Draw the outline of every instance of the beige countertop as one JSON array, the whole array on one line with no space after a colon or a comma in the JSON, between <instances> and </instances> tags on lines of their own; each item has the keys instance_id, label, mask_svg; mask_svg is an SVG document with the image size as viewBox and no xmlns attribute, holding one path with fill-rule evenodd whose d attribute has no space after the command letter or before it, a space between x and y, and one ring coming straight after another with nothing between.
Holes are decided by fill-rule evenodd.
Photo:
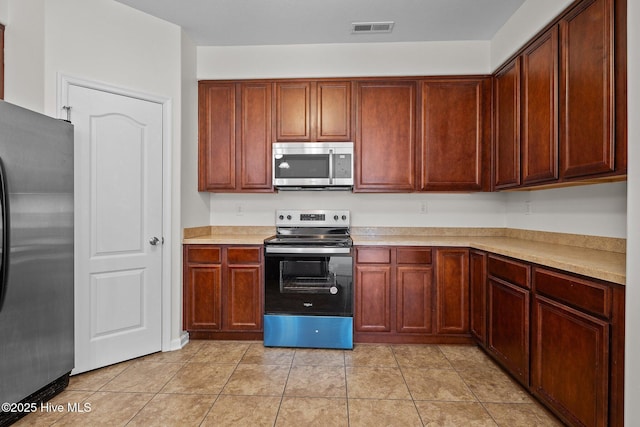
<instances>
[{"instance_id":1,"label":"beige countertop","mask_svg":"<svg viewBox=\"0 0 640 427\"><path fill-rule=\"evenodd\" d=\"M479 236L471 237L429 236L387 236L353 236L354 244L358 246L363 245L424 246L468 247L507 256L534 263L623 285L626 283L626 255L622 253L550 243L520 239L509 237L487 237Z\"/></svg>"},{"instance_id":2,"label":"beige countertop","mask_svg":"<svg viewBox=\"0 0 640 427\"><path fill-rule=\"evenodd\" d=\"M525 261L623 285L626 285L626 259L624 239L607 238L566 234L503 229L472 229L458 228L436 229L432 228L362 229L352 229L352 236L355 246L374 245L403 246L468 247L511 257ZM183 244L220 244L243 245L261 245L266 238L276 233L273 227L200 227L185 230Z\"/></svg>"},{"instance_id":3,"label":"beige countertop","mask_svg":"<svg viewBox=\"0 0 640 427\"><path fill-rule=\"evenodd\" d=\"M225 244L232 245L262 245L264 240L273 234L261 235L263 234L245 234L241 235L227 234L217 234L215 235L200 236L186 239L183 239L183 244L210 244L221 245Z\"/></svg>"}]
</instances>

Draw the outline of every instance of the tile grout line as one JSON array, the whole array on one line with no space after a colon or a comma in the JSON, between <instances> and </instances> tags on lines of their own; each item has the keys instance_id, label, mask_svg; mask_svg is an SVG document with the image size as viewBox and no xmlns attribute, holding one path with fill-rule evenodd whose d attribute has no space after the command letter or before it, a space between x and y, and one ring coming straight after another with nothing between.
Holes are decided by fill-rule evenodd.
<instances>
[{"instance_id":1,"label":"tile grout line","mask_svg":"<svg viewBox=\"0 0 640 427\"><path fill-rule=\"evenodd\" d=\"M174 379L178 373L185 368L188 364L190 359L194 357L195 353L186 361L181 363L182 367L179 369L169 378L167 380L139 410L124 424L125 426L130 424L134 418L138 415L150 404L167 385L170 381ZM144 356L137 362L136 362L126 369L120 374L113 378L112 380L119 376L132 367L135 366L135 363L144 363ZM169 362L156 362L159 363L171 363ZM111 382L110 380L105 386Z\"/></svg>"},{"instance_id":2,"label":"tile grout line","mask_svg":"<svg viewBox=\"0 0 640 427\"><path fill-rule=\"evenodd\" d=\"M291 361L289 365L289 369L282 392L281 396L280 397L280 401L276 415L273 422L273 427L277 424L278 417L280 414L280 412L284 398L287 384L288 384L289 379L297 351L297 350L294 349L293 358L292 356Z\"/></svg>"},{"instance_id":3,"label":"tile grout line","mask_svg":"<svg viewBox=\"0 0 640 427\"><path fill-rule=\"evenodd\" d=\"M406 380L404 370L403 372L402 367L396 357L396 354L393 348L390 344L390 348L404 382L411 397L411 400L422 425L423 425L424 427L425 423L419 410L416 403L416 400Z\"/></svg>"},{"instance_id":4,"label":"tile grout line","mask_svg":"<svg viewBox=\"0 0 640 427\"><path fill-rule=\"evenodd\" d=\"M220 398L224 389L224 388L228 383L240 363L242 359L246 354L251 345L250 343L249 345L241 357L240 357L233 370L230 374L225 383L220 389L211 405L198 425L202 426L206 419L210 415L211 411ZM192 355L188 362L191 363L191 361L195 356L198 353L202 350L202 345L201 348Z\"/></svg>"},{"instance_id":5,"label":"tile grout line","mask_svg":"<svg viewBox=\"0 0 640 427\"><path fill-rule=\"evenodd\" d=\"M493 415L488 409L485 404L472 389L468 383L460 373L459 371L463 371L465 369L458 369L449 359L444 352L441 351L446 359L447 359L456 373L458 374L465 385L469 390L476 400L491 419L497 426L501 426L500 425ZM479 349L476 345L474 348ZM437 347L440 348L440 346Z\"/></svg>"},{"instance_id":6,"label":"tile grout line","mask_svg":"<svg viewBox=\"0 0 640 427\"><path fill-rule=\"evenodd\" d=\"M345 385L345 397L347 414L347 427L351 426L350 425L350 412L348 387L347 374L347 370L346 353L347 352L343 351L343 369ZM353 353L353 348L351 350Z\"/></svg>"}]
</instances>

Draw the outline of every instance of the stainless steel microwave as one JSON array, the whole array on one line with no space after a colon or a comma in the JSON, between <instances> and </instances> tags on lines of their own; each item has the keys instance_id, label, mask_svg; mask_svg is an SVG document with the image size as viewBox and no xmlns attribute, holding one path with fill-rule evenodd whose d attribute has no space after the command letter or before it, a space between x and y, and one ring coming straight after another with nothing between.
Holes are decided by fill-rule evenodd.
<instances>
[{"instance_id":1,"label":"stainless steel microwave","mask_svg":"<svg viewBox=\"0 0 640 427\"><path fill-rule=\"evenodd\" d=\"M353 142L323 142L301 143L272 143L272 161L273 185L277 188L283 190L311 190L315 189L338 190L351 190L354 182L353 177L354 164L353 151L354 147Z\"/></svg>"}]
</instances>

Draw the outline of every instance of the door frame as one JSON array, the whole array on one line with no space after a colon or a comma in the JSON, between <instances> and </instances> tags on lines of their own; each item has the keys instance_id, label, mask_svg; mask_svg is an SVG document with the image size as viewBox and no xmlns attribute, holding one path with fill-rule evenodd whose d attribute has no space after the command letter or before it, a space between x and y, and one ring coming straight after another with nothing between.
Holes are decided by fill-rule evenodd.
<instances>
[{"instance_id":1,"label":"door frame","mask_svg":"<svg viewBox=\"0 0 640 427\"><path fill-rule=\"evenodd\" d=\"M105 83L77 77L62 73L58 73L57 96L57 106L58 118L67 119L67 112L62 107L68 105L69 86L76 86L129 97L162 105L162 154L163 158L162 163L162 213L163 217L162 226L162 235L164 239L162 258L161 285L161 317L162 321L161 330L161 345L162 351L179 350L183 345L181 336L172 342L171 337L172 311L172 262L173 258L172 219L172 200L171 196L172 178L172 168L171 155L173 143L172 132L172 102L170 98L151 94ZM73 108L70 113L73 118Z\"/></svg>"}]
</instances>

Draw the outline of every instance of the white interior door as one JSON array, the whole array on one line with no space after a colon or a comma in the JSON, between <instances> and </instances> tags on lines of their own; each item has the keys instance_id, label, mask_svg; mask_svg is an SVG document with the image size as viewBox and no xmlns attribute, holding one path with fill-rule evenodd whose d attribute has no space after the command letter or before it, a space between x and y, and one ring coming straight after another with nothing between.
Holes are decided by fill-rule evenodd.
<instances>
[{"instance_id":1,"label":"white interior door","mask_svg":"<svg viewBox=\"0 0 640 427\"><path fill-rule=\"evenodd\" d=\"M71 109L71 120L75 127L75 193L76 267L75 290L75 374L162 350L162 187L163 117L162 104L80 86L69 85L67 102Z\"/></svg>"}]
</instances>

